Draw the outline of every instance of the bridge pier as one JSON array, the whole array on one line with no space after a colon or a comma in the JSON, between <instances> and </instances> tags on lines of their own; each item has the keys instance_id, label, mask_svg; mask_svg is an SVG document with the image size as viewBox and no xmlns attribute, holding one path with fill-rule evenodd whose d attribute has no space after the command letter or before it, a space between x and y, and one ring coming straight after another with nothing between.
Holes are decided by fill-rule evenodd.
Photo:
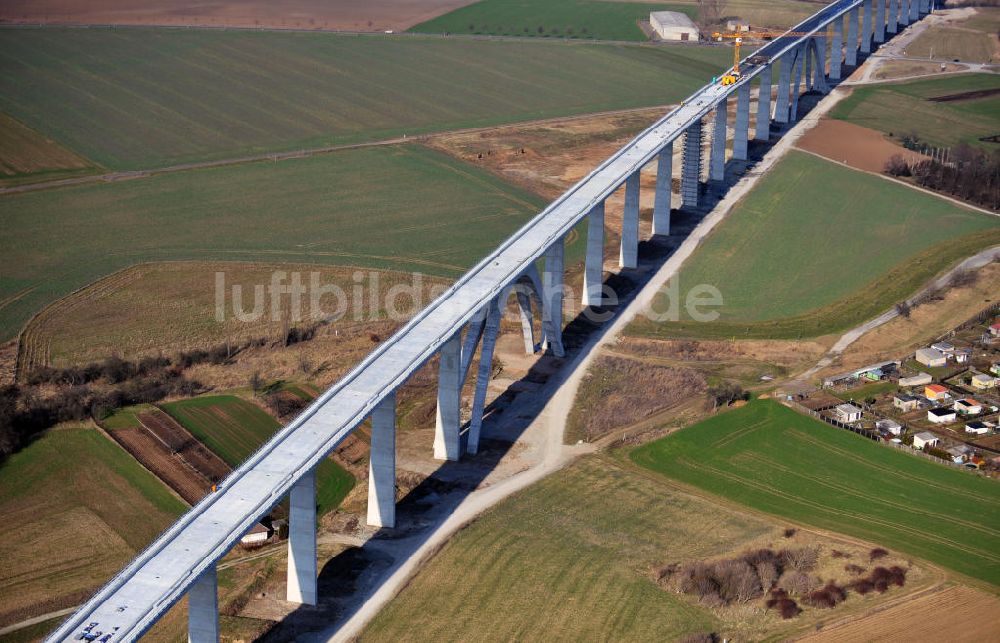
<instances>
[{"instance_id":1,"label":"bridge pier","mask_svg":"<svg viewBox=\"0 0 1000 643\"><path fill-rule=\"evenodd\" d=\"M859 43L858 40L858 31L859 9L856 7L850 11L848 17L848 22L847 37L844 63L850 67L855 67L857 63L857 55Z\"/></svg>"},{"instance_id":2,"label":"bridge pier","mask_svg":"<svg viewBox=\"0 0 1000 643\"><path fill-rule=\"evenodd\" d=\"M863 21L860 48L860 53L867 54L871 52L873 33L873 18L872 13L873 11L872 0L865 0L863 7Z\"/></svg>"},{"instance_id":3,"label":"bridge pier","mask_svg":"<svg viewBox=\"0 0 1000 643\"><path fill-rule=\"evenodd\" d=\"M492 371L492 361L497 339L499 335L501 311L504 302L495 300L488 305L487 314L474 392L466 450L469 454L474 455L478 452L483 416L485 409L485 400ZM558 245L563 245L561 240ZM603 215L601 224L603 227Z\"/></svg>"},{"instance_id":4,"label":"bridge pier","mask_svg":"<svg viewBox=\"0 0 1000 643\"><path fill-rule=\"evenodd\" d=\"M374 409L371 418L372 429L371 434L367 519L368 526L395 528L396 444L396 394L394 390L382 400Z\"/></svg>"},{"instance_id":5,"label":"bridge pier","mask_svg":"<svg viewBox=\"0 0 1000 643\"><path fill-rule=\"evenodd\" d=\"M219 639L218 587L216 566L214 562L209 568L205 570L191 586L188 592L188 643L217 643Z\"/></svg>"},{"instance_id":6,"label":"bridge pier","mask_svg":"<svg viewBox=\"0 0 1000 643\"><path fill-rule=\"evenodd\" d=\"M874 28L874 42L879 45L885 41L886 29L886 0L874 0L876 6Z\"/></svg>"},{"instance_id":7,"label":"bridge pier","mask_svg":"<svg viewBox=\"0 0 1000 643\"><path fill-rule=\"evenodd\" d=\"M652 227L652 234L666 236L670 235L673 162L673 141L669 141L660 151L657 158L657 170Z\"/></svg>"},{"instance_id":8,"label":"bridge pier","mask_svg":"<svg viewBox=\"0 0 1000 643\"><path fill-rule=\"evenodd\" d=\"M901 0L900 16L899 23L904 27L910 25L911 5L911 0Z\"/></svg>"},{"instance_id":9,"label":"bridge pier","mask_svg":"<svg viewBox=\"0 0 1000 643\"><path fill-rule=\"evenodd\" d=\"M838 81L841 77L841 68L844 57L844 42L843 44L844 30L843 17L841 16L834 21L833 26L833 32L830 51L830 64L829 79Z\"/></svg>"},{"instance_id":10,"label":"bridge pier","mask_svg":"<svg viewBox=\"0 0 1000 643\"><path fill-rule=\"evenodd\" d=\"M457 461L460 457L460 408L462 381L461 374L461 333L457 332L442 344L439 353L439 368L436 422L434 444L434 458L440 460Z\"/></svg>"},{"instance_id":11,"label":"bridge pier","mask_svg":"<svg viewBox=\"0 0 1000 643\"><path fill-rule=\"evenodd\" d=\"M521 285L515 288L516 299L518 304L519 315L522 329L522 336L526 355L531 355L535 353L535 347L533 317L531 297L531 291L527 290ZM459 391L461 388L464 378L460 378L459 383Z\"/></svg>"},{"instance_id":12,"label":"bridge pier","mask_svg":"<svg viewBox=\"0 0 1000 643\"><path fill-rule=\"evenodd\" d=\"M812 64L815 41L815 38L809 38L806 45L804 47L804 73L803 75L807 92L812 90L814 86L814 78L812 70Z\"/></svg>"},{"instance_id":13,"label":"bridge pier","mask_svg":"<svg viewBox=\"0 0 1000 643\"><path fill-rule=\"evenodd\" d=\"M303 475L291 488L289 495L290 501L286 599L290 602L312 605L317 605L317 554L316 531L316 499L315 468Z\"/></svg>"},{"instance_id":14,"label":"bridge pier","mask_svg":"<svg viewBox=\"0 0 1000 643\"><path fill-rule=\"evenodd\" d=\"M561 335L563 318L564 282L564 239L560 238L547 249L544 256L544 266L542 276L542 314L543 350L551 350L556 357L563 357L565 353Z\"/></svg>"},{"instance_id":15,"label":"bridge pier","mask_svg":"<svg viewBox=\"0 0 1000 643\"><path fill-rule=\"evenodd\" d=\"M899 8L896 0L888 0L887 29L887 34L896 34L898 30L898 12Z\"/></svg>"},{"instance_id":16,"label":"bridge pier","mask_svg":"<svg viewBox=\"0 0 1000 643\"><path fill-rule=\"evenodd\" d=\"M829 89L826 80L826 36L821 36L814 39L812 47L815 58L815 63L813 85L814 90L824 93L828 93Z\"/></svg>"},{"instance_id":17,"label":"bridge pier","mask_svg":"<svg viewBox=\"0 0 1000 643\"><path fill-rule=\"evenodd\" d=\"M713 181L723 181L725 177L726 147L728 120L728 96L724 96L715 107L714 122L709 168L709 179Z\"/></svg>"},{"instance_id":18,"label":"bridge pier","mask_svg":"<svg viewBox=\"0 0 1000 643\"><path fill-rule=\"evenodd\" d=\"M768 141L770 137L771 103L773 64L767 64L759 75L760 82L759 84L757 114L755 130L755 140L762 141Z\"/></svg>"},{"instance_id":19,"label":"bridge pier","mask_svg":"<svg viewBox=\"0 0 1000 643\"><path fill-rule=\"evenodd\" d=\"M594 205L587 217L588 223L587 242L582 303L583 307L592 306L601 306L603 302L603 269L605 201Z\"/></svg>"},{"instance_id":20,"label":"bridge pier","mask_svg":"<svg viewBox=\"0 0 1000 643\"><path fill-rule=\"evenodd\" d=\"M797 48L783 55L780 62L781 66L779 76L777 95L774 116L774 120L778 123L785 124L789 122L791 81L792 73L798 53Z\"/></svg>"},{"instance_id":21,"label":"bridge pier","mask_svg":"<svg viewBox=\"0 0 1000 643\"><path fill-rule=\"evenodd\" d=\"M808 44L804 44L798 47L792 72L792 88L789 121L793 123L797 120L799 98L801 93L802 72L804 63L803 59L808 60Z\"/></svg>"},{"instance_id":22,"label":"bridge pier","mask_svg":"<svg viewBox=\"0 0 1000 643\"><path fill-rule=\"evenodd\" d=\"M920 7L917 0L909 0L910 9L909 16L909 22L911 23L919 20L920 16Z\"/></svg>"},{"instance_id":23,"label":"bridge pier","mask_svg":"<svg viewBox=\"0 0 1000 643\"><path fill-rule=\"evenodd\" d=\"M690 125L685 132L685 137L682 160L681 187L682 207L689 208L696 208L699 202L700 182L702 155L702 134L703 126L700 119Z\"/></svg>"},{"instance_id":24,"label":"bridge pier","mask_svg":"<svg viewBox=\"0 0 1000 643\"><path fill-rule=\"evenodd\" d=\"M737 91L737 106L735 120L735 126L733 152L733 158L739 160L747 160L748 156L749 128L750 101L751 95L751 86L749 82L742 85Z\"/></svg>"},{"instance_id":25,"label":"bridge pier","mask_svg":"<svg viewBox=\"0 0 1000 643\"><path fill-rule=\"evenodd\" d=\"M636 171L626 179L625 186L624 207L620 247L619 266L626 269L633 269L637 267L637 260L639 225L639 205L641 169Z\"/></svg>"}]
</instances>

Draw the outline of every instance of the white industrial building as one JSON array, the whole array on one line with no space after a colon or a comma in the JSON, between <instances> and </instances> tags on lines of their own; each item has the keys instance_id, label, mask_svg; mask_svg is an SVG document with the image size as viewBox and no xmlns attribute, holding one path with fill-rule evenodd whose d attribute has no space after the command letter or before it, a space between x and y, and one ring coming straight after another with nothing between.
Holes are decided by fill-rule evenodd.
<instances>
[{"instance_id":1,"label":"white industrial building","mask_svg":"<svg viewBox=\"0 0 1000 643\"><path fill-rule=\"evenodd\" d=\"M650 12L650 25L657 36L662 40L677 41L699 41L700 34L698 28L686 14L671 11Z\"/></svg>"}]
</instances>

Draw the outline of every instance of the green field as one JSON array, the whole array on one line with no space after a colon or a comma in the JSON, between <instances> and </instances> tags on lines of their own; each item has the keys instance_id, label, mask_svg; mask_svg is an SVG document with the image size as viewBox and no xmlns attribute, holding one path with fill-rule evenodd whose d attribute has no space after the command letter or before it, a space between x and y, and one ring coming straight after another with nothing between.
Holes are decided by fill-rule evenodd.
<instances>
[{"instance_id":1,"label":"green field","mask_svg":"<svg viewBox=\"0 0 1000 643\"><path fill-rule=\"evenodd\" d=\"M657 4L645 2L626 2L595 0L480 0L471 4L412 27L411 31L427 33L463 33L534 37L576 38L628 41L643 41L648 40L637 24L637 20L648 20L651 11L682 11L696 18L696 7L673 4Z\"/></svg>"},{"instance_id":2,"label":"green field","mask_svg":"<svg viewBox=\"0 0 1000 643\"><path fill-rule=\"evenodd\" d=\"M186 509L185 504L116 444L93 429L54 430L7 460L0 468L0 511L12 528L11 536L0 541L0 558L5 568L0 577L0 625L76 604L113 574Z\"/></svg>"},{"instance_id":3,"label":"green field","mask_svg":"<svg viewBox=\"0 0 1000 643\"><path fill-rule=\"evenodd\" d=\"M896 139L914 133L928 145L947 147L962 143L984 146L992 151L997 145L980 142L980 138L1000 134L1000 103L995 95L974 99L940 103L926 100L930 98L1000 88L1000 74L969 74L928 80L855 88L851 95L836 105L831 112L831 116L892 135Z\"/></svg>"},{"instance_id":4,"label":"green field","mask_svg":"<svg viewBox=\"0 0 1000 643\"><path fill-rule=\"evenodd\" d=\"M275 419L259 407L238 397L225 395L199 397L164 404L160 407L175 419L193 435L235 469L274 434L281 426ZM326 458L319 466L317 472L317 504L321 514L337 508L354 484L353 476L333 461Z\"/></svg>"},{"instance_id":5,"label":"green field","mask_svg":"<svg viewBox=\"0 0 1000 643\"><path fill-rule=\"evenodd\" d=\"M659 473L751 507L808 524L860 537L931 561L975 578L1000 586L1000 484L888 448L797 413L770 400L757 400L740 409L726 412L632 451L632 461Z\"/></svg>"},{"instance_id":6,"label":"green field","mask_svg":"<svg viewBox=\"0 0 1000 643\"><path fill-rule=\"evenodd\" d=\"M995 57L994 35L1000 30L1000 8L976 7L974 17L958 22L949 22L947 27L933 26L924 31L916 40L907 45L906 55L916 57L932 57L936 60L949 61L956 59L966 62L992 62Z\"/></svg>"},{"instance_id":7,"label":"green field","mask_svg":"<svg viewBox=\"0 0 1000 643\"><path fill-rule=\"evenodd\" d=\"M840 331L878 315L915 292L942 269L983 248L1000 243L1000 221L882 179L830 163L806 153L793 151L769 172L687 260L678 274L682 303L687 291L701 283L717 286L724 300L718 321L700 324L683 315L680 322L654 322L641 315L629 328L629 333L654 337L678 336L784 338L812 337ZM662 297L653 310L667 310Z\"/></svg>"},{"instance_id":8,"label":"green field","mask_svg":"<svg viewBox=\"0 0 1000 643\"><path fill-rule=\"evenodd\" d=\"M604 110L665 104L681 100L725 66L726 49L697 47L661 49L657 48L529 42L484 42L461 39L210 30L17 28L3 30L0 47L0 109L93 161L112 169L135 169L279 150L292 150Z\"/></svg>"},{"instance_id":9,"label":"green field","mask_svg":"<svg viewBox=\"0 0 1000 643\"><path fill-rule=\"evenodd\" d=\"M319 263L424 272L444 276L458 276L542 208L543 200L509 185L492 175L416 144L355 150L273 163L266 162L160 175L143 179L0 196L0 219L5 227L0 242L0 340L12 337L29 316L46 304L101 277L141 261L181 259ZM205 289L214 289L213 274L205 274Z\"/></svg>"},{"instance_id":10,"label":"green field","mask_svg":"<svg viewBox=\"0 0 1000 643\"><path fill-rule=\"evenodd\" d=\"M378 613L360 639L364 641L420 640L425 641L584 641L607 640L630 641L676 640L693 632L719 631L722 625L712 612L660 588L648 578L648 566L668 560L694 560L740 549L754 539L779 531L777 526L765 520L710 503L601 457L586 457L495 506L452 538L392 602Z\"/></svg>"}]
</instances>

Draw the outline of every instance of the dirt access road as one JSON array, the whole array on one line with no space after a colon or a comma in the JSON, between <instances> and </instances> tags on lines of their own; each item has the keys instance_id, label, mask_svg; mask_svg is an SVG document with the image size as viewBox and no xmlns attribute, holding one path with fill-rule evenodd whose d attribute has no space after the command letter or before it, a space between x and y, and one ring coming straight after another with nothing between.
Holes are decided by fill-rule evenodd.
<instances>
[{"instance_id":1,"label":"dirt access road","mask_svg":"<svg viewBox=\"0 0 1000 643\"><path fill-rule=\"evenodd\" d=\"M306 29L348 31L400 31L472 2L472 0L301 0L223 0L216 2L204 2L200 0L7 0L0 5L0 22L20 24L91 24Z\"/></svg>"}]
</instances>

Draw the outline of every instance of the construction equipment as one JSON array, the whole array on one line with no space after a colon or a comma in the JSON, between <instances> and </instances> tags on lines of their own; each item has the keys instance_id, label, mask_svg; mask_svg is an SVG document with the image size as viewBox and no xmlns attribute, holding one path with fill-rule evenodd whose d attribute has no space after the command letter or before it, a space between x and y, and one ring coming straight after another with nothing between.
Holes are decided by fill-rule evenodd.
<instances>
[{"instance_id":1,"label":"construction equipment","mask_svg":"<svg viewBox=\"0 0 1000 643\"><path fill-rule=\"evenodd\" d=\"M805 32L778 32L743 30L745 31L717 32L712 34L712 38L721 41L728 39L734 40L734 63L731 73L724 74L718 81L724 86L734 85L741 77L740 64L741 60L740 53L744 39L769 41L775 38L787 36L798 37L812 35ZM765 56L752 57L748 62L752 66L771 62Z\"/></svg>"}]
</instances>

